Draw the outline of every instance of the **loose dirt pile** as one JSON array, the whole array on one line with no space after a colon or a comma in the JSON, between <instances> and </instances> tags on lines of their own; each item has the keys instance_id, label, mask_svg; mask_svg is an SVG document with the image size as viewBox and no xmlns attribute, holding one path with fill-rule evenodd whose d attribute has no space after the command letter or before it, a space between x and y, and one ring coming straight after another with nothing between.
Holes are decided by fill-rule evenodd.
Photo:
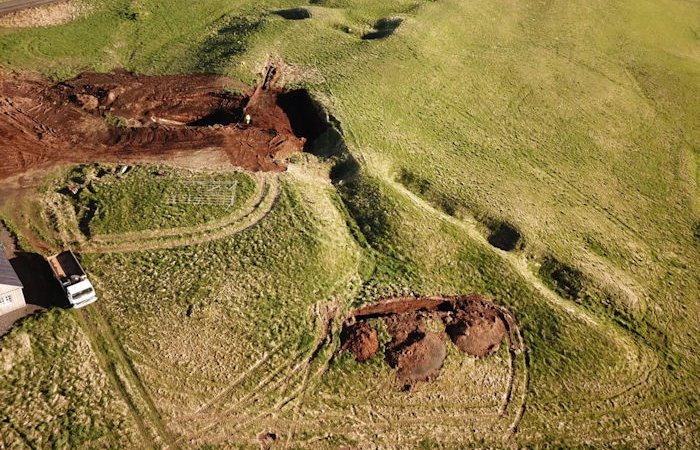
<instances>
[{"instance_id":1,"label":"loose dirt pile","mask_svg":"<svg viewBox=\"0 0 700 450\"><path fill-rule=\"evenodd\" d=\"M359 322L343 329L341 339L344 343L341 350L353 353L358 361L363 362L369 359L376 354L379 348L379 342L377 332L366 322Z\"/></svg>"},{"instance_id":2,"label":"loose dirt pile","mask_svg":"<svg viewBox=\"0 0 700 450\"><path fill-rule=\"evenodd\" d=\"M233 165L255 171L281 171L285 169L284 158L303 149L307 137L295 133L285 108L280 100L286 92L275 85L277 71L270 70L261 85L252 93L245 85L215 75L140 76L121 71L104 74L85 73L69 81L53 84L43 79L0 75L0 180L29 170L64 163L80 163L97 161L131 162L161 160L176 152L218 149L225 152Z\"/></svg>"},{"instance_id":3,"label":"loose dirt pile","mask_svg":"<svg viewBox=\"0 0 700 450\"><path fill-rule=\"evenodd\" d=\"M368 319L382 318L392 339L386 345L385 362L396 370L398 380L406 386L435 378L440 372L447 354L445 343L450 340L465 353L478 358L486 357L496 352L512 327L508 317L503 314L502 309L479 295L451 297L391 298L355 310L341 333L342 349L349 351L361 362L371 358L378 350L377 332L372 327ZM438 331L441 326L445 331Z\"/></svg>"}]
</instances>

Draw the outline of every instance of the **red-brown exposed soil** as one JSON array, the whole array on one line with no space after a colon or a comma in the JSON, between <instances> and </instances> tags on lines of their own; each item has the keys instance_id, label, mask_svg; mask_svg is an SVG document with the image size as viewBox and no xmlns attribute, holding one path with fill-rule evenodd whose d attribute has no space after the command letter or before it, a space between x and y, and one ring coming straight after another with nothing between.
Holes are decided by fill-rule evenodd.
<instances>
[{"instance_id":1,"label":"red-brown exposed soil","mask_svg":"<svg viewBox=\"0 0 700 450\"><path fill-rule=\"evenodd\" d=\"M260 432L257 437L260 445L261 450L269 450L273 446L275 442L278 438L277 434L272 432Z\"/></svg>"},{"instance_id":2,"label":"red-brown exposed soil","mask_svg":"<svg viewBox=\"0 0 700 450\"><path fill-rule=\"evenodd\" d=\"M457 347L465 353L478 357L485 357L497 351L506 334L506 326L499 312L487 304L479 302L468 302L465 307L457 310L452 314L445 316L443 320L446 326L446 332Z\"/></svg>"},{"instance_id":3,"label":"red-brown exposed soil","mask_svg":"<svg viewBox=\"0 0 700 450\"><path fill-rule=\"evenodd\" d=\"M354 355L357 361L362 362L366 361L376 354L379 348L379 342L377 332L366 322L359 322L343 329L341 339L344 343L341 349L349 351Z\"/></svg>"},{"instance_id":4,"label":"red-brown exposed soil","mask_svg":"<svg viewBox=\"0 0 700 450\"><path fill-rule=\"evenodd\" d=\"M437 333L427 332L420 340L413 342L402 348L401 352L396 356L397 362L397 378L405 384L412 384L419 381L427 381L437 376L443 365L446 355L446 348L443 342Z\"/></svg>"},{"instance_id":5,"label":"red-brown exposed soil","mask_svg":"<svg viewBox=\"0 0 700 450\"><path fill-rule=\"evenodd\" d=\"M409 385L434 378L439 374L446 356L445 340L449 339L463 352L475 357L486 357L496 352L505 338L510 338L511 318L504 316L503 310L479 295L469 295L453 297L406 297L385 299L373 304L359 308L351 314L350 325L346 326L341 334L342 350L350 350L357 356L354 349L362 348L367 336L376 331L372 329L369 319L380 318L386 323L388 333L393 338L386 345L385 360L391 367L397 369L397 379L405 385ZM428 330L426 324L430 321L441 323L445 331L439 332ZM368 357L369 352L365 352L359 361L369 359L374 353Z\"/></svg>"},{"instance_id":6,"label":"red-brown exposed soil","mask_svg":"<svg viewBox=\"0 0 700 450\"><path fill-rule=\"evenodd\" d=\"M255 171L284 171L284 158L303 149L306 138L295 135L289 116L278 99L286 93L275 85L276 74L273 70L251 96L250 89L229 79L213 75L142 76L120 71L105 74L85 73L71 80L55 84L43 79L20 76L0 76L0 180L34 169L65 163L80 163L96 161L135 162L142 160L166 159L174 152L218 149L226 152L232 165ZM230 87L249 93L231 93ZM245 120L246 113L252 119L248 125Z\"/></svg>"},{"instance_id":7,"label":"red-brown exposed soil","mask_svg":"<svg viewBox=\"0 0 700 450\"><path fill-rule=\"evenodd\" d=\"M385 360L390 367L397 369L397 379L406 386L419 381L426 381L438 375L446 356L446 348L440 335L425 328L425 321L431 318L429 314L415 311L389 315L384 317L388 332L392 338L390 342L386 344ZM367 323L361 321L357 323Z\"/></svg>"}]
</instances>

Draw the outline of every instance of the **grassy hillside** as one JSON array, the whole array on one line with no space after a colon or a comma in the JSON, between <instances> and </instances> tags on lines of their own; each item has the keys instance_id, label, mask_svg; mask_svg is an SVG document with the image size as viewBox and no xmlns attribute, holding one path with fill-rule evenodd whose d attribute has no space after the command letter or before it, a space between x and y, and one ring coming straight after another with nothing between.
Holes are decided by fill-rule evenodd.
<instances>
[{"instance_id":1,"label":"grassy hillside","mask_svg":"<svg viewBox=\"0 0 700 450\"><path fill-rule=\"evenodd\" d=\"M31 336L43 336L47 321L80 322L85 330L107 330L110 337L96 354L117 361L111 389L118 395L122 378L132 418L123 423L151 445L256 447L259 432L275 433L280 448L382 447L441 448L524 446L696 447L698 443L698 360L700 297L700 129L700 48L698 44L700 9L696 3L671 1L397 1L232 2L213 0L197 2L148 0L91 2L84 17L63 26L0 31L0 65L7 70L35 71L61 79L84 69L103 70L119 67L146 73L215 71L253 82L270 57L288 64L287 81L305 85L339 122L346 145L361 171L333 186L329 179L332 163L306 154L276 181L280 193L271 209L253 226L194 245L131 252L85 253L84 262L97 281L100 305L84 314L43 315L21 328ZM332 357L343 311L387 294L410 292L422 294L480 292L509 307L518 316L529 352L511 363L506 351L487 361L454 356L436 381L403 393L380 358L361 366L345 356ZM514 251L499 250L489 243L504 225L520 238ZM310 18L290 20L275 11L303 7ZM515 398L502 410L501 397L511 382ZM4 352L19 345L11 335L0 340ZM14 383L2 383L0 390L12 393ZM4 442L16 442L17 436L3 433ZM34 370L48 377L50 368L39 366Z\"/></svg>"},{"instance_id":2,"label":"grassy hillside","mask_svg":"<svg viewBox=\"0 0 700 450\"><path fill-rule=\"evenodd\" d=\"M0 415L3 419L0 429L3 445L9 448L118 448L125 446L137 447L142 442L132 428L134 424L128 415L126 405L111 389L107 378L101 369L101 363L92 352L89 342L73 316L63 311L56 310L27 320L3 337L0 353L3 399Z\"/></svg>"}]
</instances>

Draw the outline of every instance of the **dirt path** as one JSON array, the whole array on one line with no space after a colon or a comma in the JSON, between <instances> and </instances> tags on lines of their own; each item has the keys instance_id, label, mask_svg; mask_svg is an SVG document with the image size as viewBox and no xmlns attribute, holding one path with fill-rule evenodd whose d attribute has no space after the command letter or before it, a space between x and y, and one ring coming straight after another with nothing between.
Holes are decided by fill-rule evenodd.
<instances>
[{"instance_id":1,"label":"dirt path","mask_svg":"<svg viewBox=\"0 0 700 450\"><path fill-rule=\"evenodd\" d=\"M122 235L107 235L97 236L77 250L82 253L109 253L164 249L190 245L200 244L224 238L241 232L253 226L262 220L272 209L280 193L280 185L278 177L273 175L258 175L258 195L252 199L238 212L220 221L191 227L173 229L160 232L145 231L141 233L130 233Z\"/></svg>"},{"instance_id":2,"label":"dirt path","mask_svg":"<svg viewBox=\"0 0 700 450\"><path fill-rule=\"evenodd\" d=\"M119 341L113 328L104 317L104 313L98 303L89 308L78 310L76 314L83 328L90 339L93 349L110 380L127 405L145 442L152 448L177 448L174 436L167 428L151 397L130 358Z\"/></svg>"}]
</instances>

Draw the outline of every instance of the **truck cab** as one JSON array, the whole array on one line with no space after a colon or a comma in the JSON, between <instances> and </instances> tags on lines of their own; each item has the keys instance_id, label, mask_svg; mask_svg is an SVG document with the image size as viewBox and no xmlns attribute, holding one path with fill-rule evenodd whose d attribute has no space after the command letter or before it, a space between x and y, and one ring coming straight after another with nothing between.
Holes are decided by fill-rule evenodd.
<instances>
[{"instance_id":1,"label":"truck cab","mask_svg":"<svg viewBox=\"0 0 700 450\"><path fill-rule=\"evenodd\" d=\"M47 259L56 279L59 281L69 303L73 308L80 308L95 302L97 298L94 288L76 257L70 249L47 258Z\"/></svg>"}]
</instances>

